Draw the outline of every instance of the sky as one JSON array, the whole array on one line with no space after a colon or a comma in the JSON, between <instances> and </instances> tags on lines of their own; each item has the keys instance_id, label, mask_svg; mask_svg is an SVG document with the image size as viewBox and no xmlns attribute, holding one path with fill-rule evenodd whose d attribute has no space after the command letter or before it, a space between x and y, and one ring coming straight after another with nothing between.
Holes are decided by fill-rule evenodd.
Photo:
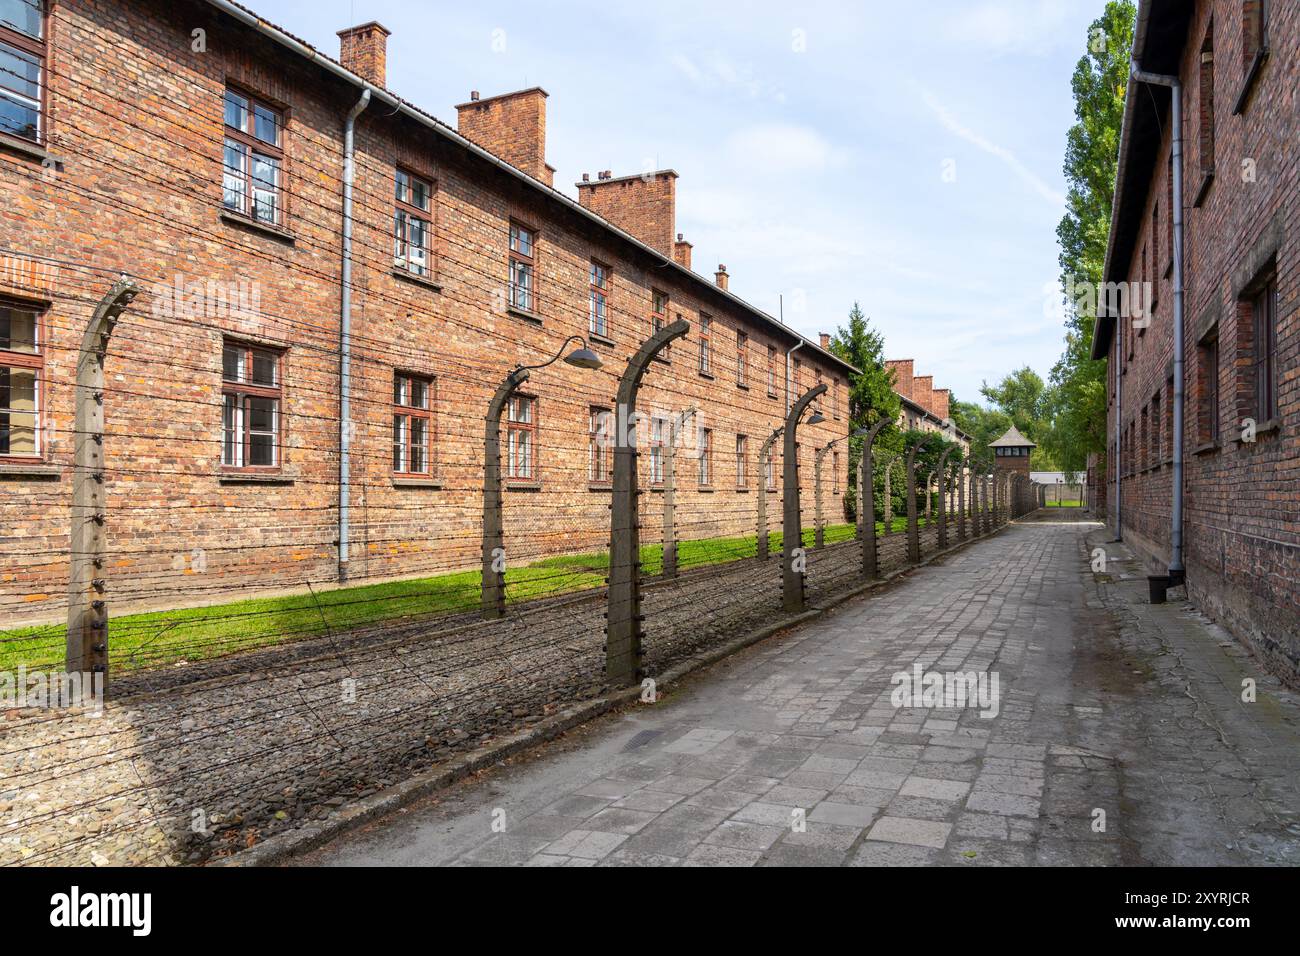
<instances>
[{"instance_id":1,"label":"sky","mask_svg":"<svg viewBox=\"0 0 1300 956\"><path fill-rule=\"evenodd\" d=\"M337 57L339 28L376 19L388 27L388 87L454 126L457 102L537 85L548 90L547 151L557 186L575 198L581 173L610 169L616 176L664 167L678 171L677 228L694 244L693 267L710 278L717 264L726 263L732 291L787 323L811 338L840 327L855 301L885 338L887 358L913 358L917 370L965 401L980 401L979 388L1026 364L1046 378L1063 347L1059 298L1048 294L1059 273L1055 229L1064 211L1063 154L1074 111L1069 79L1105 0L963 0L782 3L657 0L654 4L546 2L415 3L396 0L245 0L257 13Z\"/></svg>"}]
</instances>

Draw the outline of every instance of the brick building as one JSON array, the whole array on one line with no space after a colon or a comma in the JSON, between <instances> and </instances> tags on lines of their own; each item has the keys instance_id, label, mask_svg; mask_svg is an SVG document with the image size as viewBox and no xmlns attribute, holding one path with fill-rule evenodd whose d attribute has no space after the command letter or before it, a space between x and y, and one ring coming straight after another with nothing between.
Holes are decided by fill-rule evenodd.
<instances>
[{"instance_id":1,"label":"brick building","mask_svg":"<svg viewBox=\"0 0 1300 956\"><path fill-rule=\"evenodd\" d=\"M370 23L341 32L341 64L225 0L0 0L0 50L25 73L0 81L0 497L0 615L9 620L56 618L66 586L75 366L83 332L96 303L122 273L142 287L110 339L104 400L109 567L115 606L207 600L266 588L293 589L340 578L341 450L348 439L349 579L413 576L476 566L481 526L484 416L494 390L516 364L540 365L582 335L605 364L594 372L559 363L534 371L503 422L506 547L513 563L608 544L610 414L624 363L653 330L682 317L692 328L646 376L639 402L644 542L657 540L666 421L693 407L677 468L680 538L752 532L762 474L757 452L800 392L824 381L823 423L801 428L804 485L811 484L812 452L847 434L847 381L852 368L730 292L725 267L709 280L691 270L691 245L675 230L675 171L581 182L578 202L554 189L545 151L547 92L538 88L460 103L456 130L386 90L386 28ZM350 283L344 288L345 129L355 116ZM350 305L348 425L341 427L341 301ZM829 458L835 490L846 487L847 454ZM771 488L779 484L781 445L777 442Z\"/></svg>"},{"instance_id":2,"label":"brick building","mask_svg":"<svg viewBox=\"0 0 1300 956\"><path fill-rule=\"evenodd\" d=\"M915 364L913 359L886 360L885 365L895 373L894 391L900 397L902 405L897 426L905 430L917 430L944 434L961 445L965 454L970 454L970 437L955 427L950 418L951 391L947 389L934 389L932 376L914 376Z\"/></svg>"},{"instance_id":3,"label":"brick building","mask_svg":"<svg viewBox=\"0 0 1300 956\"><path fill-rule=\"evenodd\" d=\"M1099 316L1092 357L1109 361L1109 451L1093 493L1112 524L1158 573L1175 563L1174 508L1178 464L1182 465L1182 555L1189 596L1292 684L1300 677L1300 333L1295 322L1300 241L1297 87L1300 76L1300 6L1249 0L1143 1L1139 9L1133 60L1145 75L1176 76L1181 84L1182 190L1175 190L1173 99L1168 81L1134 79L1128 88L1105 280L1129 299L1107 291ZM1177 378L1174 345L1177 267L1175 210L1181 212L1183 297L1183 414L1175 421ZM1176 423L1181 425L1182 455L1174 449Z\"/></svg>"}]
</instances>

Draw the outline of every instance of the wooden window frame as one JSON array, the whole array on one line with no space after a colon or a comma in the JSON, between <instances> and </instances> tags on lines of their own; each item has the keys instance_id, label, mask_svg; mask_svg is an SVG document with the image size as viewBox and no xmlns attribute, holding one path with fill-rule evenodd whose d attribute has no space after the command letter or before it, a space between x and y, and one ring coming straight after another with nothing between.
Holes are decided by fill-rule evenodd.
<instances>
[{"instance_id":1,"label":"wooden window frame","mask_svg":"<svg viewBox=\"0 0 1300 956\"><path fill-rule=\"evenodd\" d=\"M670 432L670 419L659 415L651 416L650 425L650 439L648 460L649 470L649 480L652 487L661 487L664 483L664 450L666 442L666 437Z\"/></svg>"},{"instance_id":2,"label":"wooden window frame","mask_svg":"<svg viewBox=\"0 0 1300 956\"><path fill-rule=\"evenodd\" d=\"M15 131L0 130L0 134L11 137L16 140L30 142L43 146L49 141L48 131L49 43L50 24L49 5L43 0L24 0L29 3L34 2L40 4L40 36L37 38L0 23L0 41L37 60L38 74L38 95L33 98L6 85L13 79L0 73L0 84L5 86L6 92L25 101L36 101L37 124L36 135L31 137Z\"/></svg>"},{"instance_id":3,"label":"wooden window frame","mask_svg":"<svg viewBox=\"0 0 1300 956\"><path fill-rule=\"evenodd\" d=\"M539 483L539 457L537 445L539 406L537 396L530 394L514 393L507 402L506 415L506 466L505 473L507 483L517 485L534 485ZM512 452L513 435L518 432L522 432L528 435L527 448L528 475L515 474L514 458ZM516 402L525 402L531 411L531 421L525 422L515 419Z\"/></svg>"},{"instance_id":4,"label":"wooden window frame","mask_svg":"<svg viewBox=\"0 0 1300 956\"><path fill-rule=\"evenodd\" d=\"M743 434L736 434L736 456L737 476L736 485L738 489L748 489L748 470L747 466L748 446L748 436Z\"/></svg>"},{"instance_id":5,"label":"wooden window frame","mask_svg":"<svg viewBox=\"0 0 1300 956\"><path fill-rule=\"evenodd\" d=\"M588 446L588 484L603 487L612 487L612 478L614 451L614 444L612 440L613 424L613 411L607 406L591 405L589 409ZM599 424L602 417L605 421L604 425ZM600 469L603 465L603 475Z\"/></svg>"},{"instance_id":6,"label":"wooden window frame","mask_svg":"<svg viewBox=\"0 0 1300 956\"><path fill-rule=\"evenodd\" d=\"M768 350L767 387L768 397L774 399L779 397L776 370L776 359L777 351L776 347L769 345Z\"/></svg>"},{"instance_id":7,"label":"wooden window frame","mask_svg":"<svg viewBox=\"0 0 1300 956\"><path fill-rule=\"evenodd\" d=\"M1251 297L1250 306L1252 354L1251 365L1254 381L1254 409L1257 425L1263 425L1276 419L1278 414L1277 337L1277 316L1279 304L1278 278L1274 275L1264 281L1261 288Z\"/></svg>"},{"instance_id":8,"label":"wooden window frame","mask_svg":"<svg viewBox=\"0 0 1300 956\"><path fill-rule=\"evenodd\" d=\"M712 328L712 317L701 312L699 324L699 342L698 371L701 376L713 377L711 344Z\"/></svg>"},{"instance_id":9,"label":"wooden window frame","mask_svg":"<svg viewBox=\"0 0 1300 956\"><path fill-rule=\"evenodd\" d=\"M287 349L233 337L224 337L222 345L221 411L222 415L220 449L221 468L224 473L239 474L280 474L284 466L285 434L285 398L284 373ZM249 423L249 412L247 401L253 397L276 401L276 426L274 432L274 463L270 465L248 465L252 431ZM229 381L225 378L224 353L227 348L237 348L245 353L246 367L251 375L253 352L260 352L275 357L275 386L267 386L246 382ZM224 419L227 395L238 396L243 414L238 437L243 464L229 464L225 457L225 426Z\"/></svg>"},{"instance_id":10,"label":"wooden window frame","mask_svg":"<svg viewBox=\"0 0 1300 956\"><path fill-rule=\"evenodd\" d=\"M403 445L408 449L412 446L409 437L409 420L418 419L426 421L425 429L424 470L417 471L409 468L410 458L409 453L404 455L401 468L392 467L393 477L420 478L431 478L434 474L434 459L436 423L434 408L436 400L436 379L431 375L401 370L394 370L393 420L395 428L399 419L406 419L407 437ZM400 402L396 393L399 380L424 383L425 389L426 406L422 408Z\"/></svg>"},{"instance_id":11,"label":"wooden window frame","mask_svg":"<svg viewBox=\"0 0 1300 956\"><path fill-rule=\"evenodd\" d=\"M34 351L29 353L11 350L0 350L0 365L32 369L35 374L34 414L35 418L33 439L35 450L32 455L21 455L9 453L0 453L0 463L13 464L38 464L47 460L47 452L44 430L47 421L46 394L46 350L45 345L48 328L47 315L49 308L48 303L17 300L0 297L0 307L33 314Z\"/></svg>"},{"instance_id":12,"label":"wooden window frame","mask_svg":"<svg viewBox=\"0 0 1300 956\"><path fill-rule=\"evenodd\" d=\"M1214 50L1214 24L1212 18L1207 27L1200 49L1198 81L1198 146L1200 167L1203 175L1212 175L1215 169L1216 153L1216 119L1214 111L1215 59Z\"/></svg>"},{"instance_id":13,"label":"wooden window frame","mask_svg":"<svg viewBox=\"0 0 1300 956\"><path fill-rule=\"evenodd\" d=\"M537 258L539 234L536 229L522 221L511 218L508 224L508 305L512 308L530 314L537 314L539 310L537 284ZM516 264L526 269L529 280L526 305L518 301L519 288L515 280ZM517 237L520 232L526 232L529 238L527 254L517 249Z\"/></svg>"},{"instance_id":14,"label":"wooden window frame","mask_svg":"<svg viewBox=\"0 0 1300 956\"><path fill-rule=\"evenodd\" d=\"M1202 446L1216 446L1220 439L1220 399L1219 380L1220 346L1217 328L1202 338L1198 344L1197 357L1197 404L1198 440Z\"/></svg>"},{"instance_id":15,"label":"wooden window frame","mask_svg":"<svg viewBox=\"0 0 1300 956\"><path fill-rule=\"evenodd\" d=\"M222 92L223 135L222 142L223 155L222 160L222 208L226 212L262 226L283 230L287 228L288 214L287 188L288 172L286 149L289 118L289 112L285 107L229 81ZM255 107L261 107L276 115L279 133L279 144L272 144L228 124L225 118L226 96L229 92L247 100L247 116L255 118ZM252 154L255 150L275 160L278 165L278 176L275 186L276 216L270 220L257 217L253 185L254 181ZM242 172L243 188L242 208L231 207L225 200L225 176L234 174L225 161L224 151L226 140L234 140L249 151L247 168Z\"/></svg>"},{"instance_id":16,"label":"wooden window frame","mask_svg":"<svg viewBox=\"0 0 1300 956\"><path fill-rule=\"evenodd\" d=\"M700 428L699 433L699 446L697 454L697 486L701 488L713 488L712 438L713 430L709 428Z\"/></svg>"},{"instance_id":17,"label":"wooden window frame","mask_svg":"<svg viewBox=\"0 0 1300 956\"><path fill-rule=\"evenodd\" d=\"M671 303L671 296L661 290L652 288L651 293L650 325L652 336L668 325ZM670 361L669 356L672 344L668 344L654 358L666 363ZM662 300L662 308L659 308Z\"/></svg>"},{"instance_id":18,"label":"wooden window frame","mask_svg":"<svg viewBox=\"0 0 1300 956\"><path fill-rule=\"evenodd\" d=\"M609 341L611 337L611 324L610 297L612 289L612 269L602 261L594 258L589 262L589 335ZM598 303L603 306L604 324L603 330L598 327ZM603 272L604 284L599 284L597 280Z\"/></svg>"},{"instance_id":19,"label":"wooden window frame","mask_svg":"<svg viewBox=\"0 0 1300 956\"><path fill-rule=\"evenodd\" d=\"M747 357L749 337L747 332L737 329L736 356L736 372L737 376L736 383L739 388L748 389L748 366Z\"/></svg>"},{"instance_id":20,"label":"wooden window frame","mask_svg":"<svg viewBox=\"0 0 1300 956\"><path fill-rule=\"evenodd\" d=\"M839 464L840 454L838 449L832 449L832 486L834 495L840 495L842 491L841 484L838 480L840 471Z\"/></svg>"},{"instance_id":21,"label":"wooden window frame","mask_svg":"<svg viewBox=\"0 0 1300 956\"><path fill-rule=\"evenodd\" d=\"M409 252L406 256L399 255L395 244L394 253L394 267L417 276L428 278L434 275L433 244L435 181L399 164L394 170L394 241L409 249L411 243L405 237L399 238L398 226L402 215L419 220L424 223L424 267L412 268ZM403 175L409 181L417 181L425 186L429 209L422 209L417 205L398 196Z\"/></svg>"}]
</instances>

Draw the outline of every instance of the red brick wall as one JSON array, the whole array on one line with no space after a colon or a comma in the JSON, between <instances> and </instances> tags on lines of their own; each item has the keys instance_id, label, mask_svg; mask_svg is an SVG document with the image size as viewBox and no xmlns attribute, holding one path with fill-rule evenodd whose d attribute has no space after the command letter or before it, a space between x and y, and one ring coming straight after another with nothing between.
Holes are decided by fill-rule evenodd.
<instances>
[{"instance_id":1,"label":"red brick wall","mask_svg":"<svg viewBox=\"0 0 1300 956\"><path fill-rule=\"evenodd\" d=\"M671 171L661 171L645 176L631 176L578 183L579 202L666 256L672 256L675 237L675 186L677 174Z\"/></svg>"},{"instance_id":2,"label":"red brick wall","mask_svg":"<svg viewBox=\"0 0 1300 956\"><path fill-rule=\"evenodd\" d=\"M1189 593L1194 601L1236 633L1278 672L1294 684L1300 672L1300 445L1300 333L1296 324L1298 229L1297 119L1292 95L1300 76L1300 9L1293 4L1271 4L1269 32L1272 49L1243 112L1233 113L1246 79L1242 3L1198 2L1183 57L1185 177L1183 201L1186 231L1184 545ZM1123 357L1123 419L1125 442L1137 438L1134 458L1124 455L1123 510L1125 537L1162 571L1169 558L1170 541L1173 294L1168 236L1170 135L1167 131L1155 166L1128 279L1155 279L1158 299L1149 328L1131 336L1133 358ZM1252 442L1242 440L1242 421L1251 409L1247 353L1237 351L1238 339L1250 337L1241 301L1267 264L1275 259L1279 301L1277 336L1278 426ZM1201 116L1212 104L1201 97L1201 48L1213 13L1214 179L1204 179ZM1206 442L1198 396L1209 374L1217 375L1219 441ZM1216 333L1220 344L1217 373L1199 368L1200 342ZM1112 379L1108 431L1112 461L1116 410ZM1159 249L1156 263L1143 274L1142 249ZM1115 506L1112 487L1106 504Z\"/></svg>"},{"instance_id":3,"label":"red brick wall","mask_svg":"<svg viewBox=\"0 0 1300 956\"><path fill-rule=\"evenodd\" d=\"M331 79L200 3L57 3L51 25L51 147L64 168L51 176L33 156L0 147L0 268L5 294L48 303L46 389L50 475L5 474L0 552L0 608L10 620L56 618L64 598L75 351L94 304L124 269L145 287L118 327L109 350L106 402L110 606L182 604L333 581L337 559L341 119L357 100L357 90ZM481 508L483 417L492 391L516 363L540 364L587 327L588 266L593 255L611 266L611 345L597 345L606 367L590 373L559 363L534 373L525 390L539 399L538 485L506 492L505 529L510 561L605 547L608 536L608 491L587 486L588 412L592 405L612 406L618 374L650 329L651 288L662 289L693 330L646 376L639 410L674 412L694 403L712 434L713 486L701 490L687 452L678 452L680 537L753 533L759 445L784 418L782 358L792 339L727 302L710 284L687 278L422 127L373 107L358 120L353 340L352 579L415 575L477 566ZM285 229L274 233L231 221L221 214L222 94L227 78L287 108ZM283 468L271 481L244 484L220 469L222 336L284 348ZM391 472L392 387L395 369L435 377L436 481L414 486L394 482ZM435 269L428 282L394 275L391 243L393 176L397 163L435 182ZM155 316L178 274L193 282L253 283L261 298L251 316ZM538 229L538 322L504 309L508 221L514 216ZM802 505L811 524L813 450L848 432L843 402L838 419L802 429ZM701 312L712 317L713 377L697 372ZM661 495L642 495L644 540L658 540ZM736 490L735 435L749 436L748 489ZM748 332L748 388L736 383L736 333ZM778 395L769 397L765 383L768 344L778 346ZM806 347L802 360L843 381L843 369ZM207 29L207 53L190 49L194 28ZM828 517L840 521L839 497L827 493ZM779 526L779 494L767 506L771 528ZM56 267L33 269L37 256L60 260ZM839 488L847 484L847 455L840 455Z\"/></svg>"},{"instance_id":4,"label":"red brick wall","mask_svg":"<svg viewBox=\"0 0 1300 956\"><path fill-rule=\"evenodd\" d=\"M537 179L551 185L551 175L545 159L547 93L538 87L458 104L458 131L467 138Z\"/></svg>"}]
</instances>

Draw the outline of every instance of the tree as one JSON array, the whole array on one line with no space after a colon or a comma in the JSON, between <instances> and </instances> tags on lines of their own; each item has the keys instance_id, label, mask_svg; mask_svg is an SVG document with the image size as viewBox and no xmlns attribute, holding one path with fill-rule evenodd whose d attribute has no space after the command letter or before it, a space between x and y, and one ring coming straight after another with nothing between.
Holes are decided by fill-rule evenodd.
<instances>
[{"instance_id":1,"label":"tree","mask_svg":"<svg viewBox=\"0 0 1300 956\"><path fill-rule=\"evenodd\" d=\"M1068 133L1064 169L1068 185L1067 212L1057 229L1063 286L1067 289L1085 282L1100 288L1109 233L1125 97L1137 8L1131 0L1109 0L1103 13L1090 27L1085 55L1077 62L1072 81L1077 121ZM1066 471L1084 471L1089 453L1105 453L1106 399L1105 363L1089 358L1095 322L1094 295L1081 302L1073 296L1066 300L1065 350L1052 371L1052 426L1038 438L1047 452Z\"/></svg>"},{"instance_id":2,"label":"tree","mask_svg":"<svg viewBox=\"0 0 1300 956\"><path fill-rule=\"evenodd\" d=\"M981 388L981 394L1008 418L1030 440L1037 442L1048 429L1053 402L1049 389L1037 373L1026 366L1009 374L996 386L991 386L985 381Z\"/></svg>"},{"instance_id":3,"label":"tree","mask_svg":"<svg viewBox=\"0 0 1300 956\"><path fill-rule=\"evenodd\" d=\"M883 427L873 448L900 448L897 422L901 409L901 399L894 390L894 372L884 364L884 337L873 328L856 301L848 316L847 324L836 331L830 339L829 351L859 370L857 374L850 376L848 396L850 436L848 454L850 486L844 498L845 517L852 521L856 515L856 473L864 439L852 435L857 429L869 426L882 418L891 423Z\"/></svg>"}]
</instances>

